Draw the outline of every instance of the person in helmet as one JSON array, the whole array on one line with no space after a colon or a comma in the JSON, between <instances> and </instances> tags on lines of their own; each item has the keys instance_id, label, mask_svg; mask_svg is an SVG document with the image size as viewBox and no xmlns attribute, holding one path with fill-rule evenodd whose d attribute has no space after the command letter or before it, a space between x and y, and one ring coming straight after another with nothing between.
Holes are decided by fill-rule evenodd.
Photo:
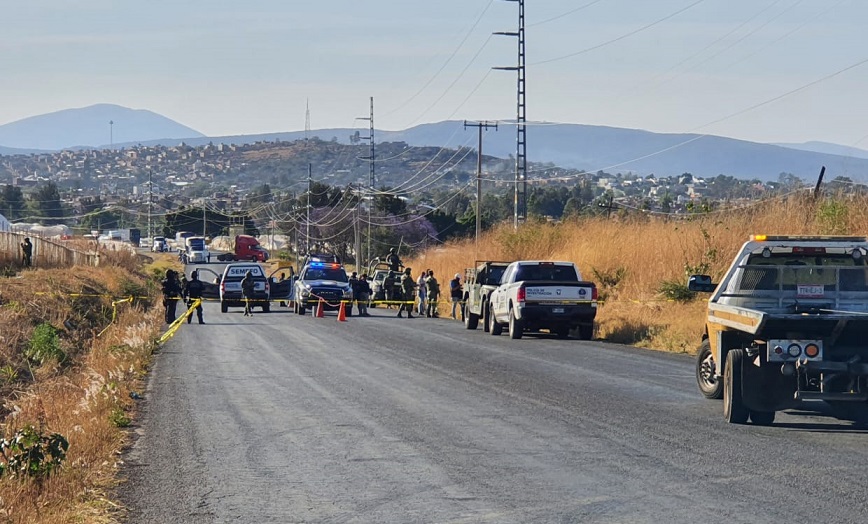
<instances>
[{"instance_id":1,"label":"person in helmet","mask_svg":"<svg viewBox=\"0 0 868 524\"><path fill-rule=\"evenodd\" d=\"M403 267L403 263L397 254L395 248L390 248L389 253L386 257L386 263L388 264L391 271L399 271Z\"/></svg>"},{"instance_id":2,"label":"person in helmet","mask_svg":"<svg viewBox=\"0 0 868 524\"><path fill-rule=\"evenodd\" d=\"M166 276L161 282L161 288L163 296L163 302L165 313L165 321L168 325L175 321L177 304L181 297L183 291L180 286L178 281L176 272L169 268L166 272Z\"/></svg>"},{"instance_id":3,"label":"person in helmet","mask_svg":"<svg viewBox=\"0 0 868 524\"><path fill-rule=\"evenodd\" d=\"M184 290L184 295L186 296L188 309L198 298L200 301L196 308L197 315L199 324L204 324L203 317L203 310L201 302L202 294L204 287L203 283L198 279L198 271L192 271L190 279L186 284ZM192 319L192 312L187 317L187 324L191 323Z\"/></svg>"},{"instance_id":4,"label":"person in helmet","mask_svg":"<svg viewBox=\"0 0 868 524\"><path fill-rule=\"evenodd\" d=\"M245 307L244 316L252 316L252 303L254 299L255 283L253 278L252 271L248 270L241 282L242 292L245 302Z\"/></svg>"}]
</instances>

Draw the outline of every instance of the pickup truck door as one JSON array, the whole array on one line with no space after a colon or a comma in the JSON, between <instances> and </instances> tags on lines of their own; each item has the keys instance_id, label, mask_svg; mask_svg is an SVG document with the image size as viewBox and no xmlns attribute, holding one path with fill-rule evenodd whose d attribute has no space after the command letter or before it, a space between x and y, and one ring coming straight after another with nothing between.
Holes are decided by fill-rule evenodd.
<instances>
[{"instance_id":1,"label":"pickup truck door","mask_svg":"<svg viewBox=\"0 0 868 524\"><path fill-rule=\"evenodd\" d=\"M292 296L294 285L293 271L290 269L290 277L280 281L275 280L273 275L279 271L285 271L285 269L277 269L269 275L270 285L270 300L290 301Z\"/></svg>"},{"instance_id":2,"label":"pickup truck door","mask_svg":"<svg viewBox=\"0 0 868 524\"><path fill-rule=\"evenodd\" d=\"M502 321L507 314L509 290L512 285L511 281L516 271L516 265L510 265L504 273L501 279L499 286L493 291L490 298L492 310L496 319Z\"/></svg>"},{"instance_id":3,"label":"pickup truck door","mask_svg":"<svg viewBox=\"0 0 868 524\"><path fill-rule=\"evenodd\" d=\"M222 276L207 268L199 268L198 270L199 279L203 284L203 288L202 299L219 299L219 281ZM210 275L205 274L210 272Z\"/></svg>"}]
</instances>

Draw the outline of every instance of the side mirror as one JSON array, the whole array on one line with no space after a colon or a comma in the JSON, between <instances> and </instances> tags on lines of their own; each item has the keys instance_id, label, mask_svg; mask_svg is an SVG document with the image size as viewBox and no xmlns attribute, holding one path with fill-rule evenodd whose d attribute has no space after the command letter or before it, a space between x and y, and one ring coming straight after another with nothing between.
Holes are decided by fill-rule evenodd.
<instances>
[{"instance_id":1,"label":"side mirror","mask_svg":"<svg viewBox=\"0 0 868 524\"><path fill-rule=\"evenodd\" d=\"M713 292L716 288L718 284L712 283L711 277L707 275L694 275L689 277L688 288L690 291L703 292Z\"/></svg>"}]
</instances>

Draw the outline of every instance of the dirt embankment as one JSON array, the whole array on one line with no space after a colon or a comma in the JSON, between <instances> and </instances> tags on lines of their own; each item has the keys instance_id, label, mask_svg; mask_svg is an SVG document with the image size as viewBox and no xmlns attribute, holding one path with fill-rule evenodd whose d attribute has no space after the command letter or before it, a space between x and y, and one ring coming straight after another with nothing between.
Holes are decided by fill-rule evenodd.
<instances>
[{"instance_id":1,"label":"dirt embankment","mask_svg":"<svg viewBox=\"0 0 868 524\"><path fill-rule=\"evenodd\" d=\"M0 282L0 392L3 437L9 439L30 430L31 438L44 437L46 444L54 433L69 443L66 455L57 468L50 468L50 456L30 462L28 472L8 466L15 450L7 447L2 463L8 465L0 478L0 522L21 523L77 522L110 522L117 507L105 496L113 483L125 437L124 430L134 415L139 392L162 324L162 315L155 277L163 269L122 251L108 256L99 268L81 266L67 269L8 270Z\"/></svg>"}]
</instances>

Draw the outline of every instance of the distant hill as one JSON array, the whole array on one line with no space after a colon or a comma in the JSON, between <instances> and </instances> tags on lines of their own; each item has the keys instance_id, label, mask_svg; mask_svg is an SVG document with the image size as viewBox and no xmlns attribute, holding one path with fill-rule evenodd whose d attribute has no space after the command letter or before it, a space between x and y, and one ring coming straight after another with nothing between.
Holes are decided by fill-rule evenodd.
<instances>
[{"instance_id":1,"label":"distant hill","mask_svg":"<svg viewBox=\"0 0 868 524\"><path fill-rule=\"evenodd\" d=\"M199 132L153 112L145 110L136 110L116 105L100 104L83 108L69 109L27 118L0 126L0 145L10 148L33 150L57 150L80 147L100 147L107 146L111 143L135 143L157 139L172 139L204 136Z\"/></svg>"},{"instance_id":2,"label":"distant hill","mask_svg":"<svg viewBox=\"0 0 868 524\"><path fill-rule=\"evenodd\" d=\"M850 146L844 146L838 144L816 141L801 143L780 143L774 145L800 150L851 157L868 159L868 151Z\"/></svg>"}]
</instances>

